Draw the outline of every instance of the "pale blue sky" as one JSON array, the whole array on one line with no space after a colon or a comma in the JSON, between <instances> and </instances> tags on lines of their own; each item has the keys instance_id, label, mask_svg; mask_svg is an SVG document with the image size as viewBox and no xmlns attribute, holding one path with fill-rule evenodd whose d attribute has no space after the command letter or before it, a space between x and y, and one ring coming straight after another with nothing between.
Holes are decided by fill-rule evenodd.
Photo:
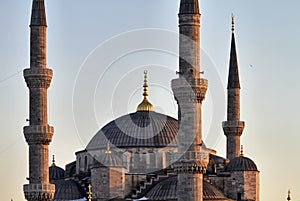
<instances>
[{"instance_id":1,"label":"pale blue sky","mask_svg":"<svg viewBox=\"0 0 300 201\"><path fill-rule=\"evenodd\" d=\"M150 98L158 111L176 117L176 107L170 91L170 80L176 76L177 60L174 55L157 51L143 51L126 55L115 62L103 73L111 59L126 47L165 45L176 50L176 43L178 0L119 0L115 1L93 0L84 1L72 0L46 0L48 27L48 66L54 70L54 76L49 93L50 107L49 116L50 122L55 128L55 135L50 147L50 154L56 155L58 165L62 167L75 159L75 152L84 148L96 131L113 119L129 112L134 112L141 99L142 73L146 65L149 70ZM261 173L261 200L281 201L286 199L287 190L291 187L293 200L300 200L300 175L299 171L300 135L298 127L300 123L299 113L300 59L299 55L300 37L300 2L296 0L277 1L265 0L242 1L238 0L200 0L201 15L201 28L202 68L205 72L205 77L209 79L210 90L204 103L204 134L207 145L217 150L221 156L225 156L225 137L222 132L221 121L225 119L225 92L227 77L229 48L231 33L231 13L234 13L236 20L236 37L242 89L242 120L246 121L246 127L242 139L246 155L255 161ZM24 200L22 187L28 174L28 147L23 136L22 129L28 116L28 92L21 71L29 65L29 24L31 4L30 0L1 1L0 14L0 67L0 87L1 97L0 101L1 121L0 161L1 167L0 176L1 200ZM162 44L150 44L154 41Z\"/></svg>"}]
</instances>

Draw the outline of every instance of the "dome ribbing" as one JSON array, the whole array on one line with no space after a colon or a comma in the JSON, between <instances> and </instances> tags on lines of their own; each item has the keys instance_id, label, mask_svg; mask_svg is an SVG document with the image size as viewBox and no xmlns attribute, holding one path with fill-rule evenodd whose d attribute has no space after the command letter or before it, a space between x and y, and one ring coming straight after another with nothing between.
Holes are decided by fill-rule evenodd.
<instances>
[{"instance_id":1,"label":"dome ribbing","mask_svg":"<svg viewBox=\"0 0 300 201\"><path fill-rule=\"evenodd\" d=\"M93 138L88 145L86 149L88 150L97 149L106 149L108 141L112 147L115 146L119 148L138 147L156 147L177 146L178 121L173 118L159 113L153 112L135 112L121 117L109 123L100 130Z\"/></svg>"},{"instance_id":2,"label":"dome ribbing","mask_svg":"<svg viewBox=\"0 0 300 201\"><path fill-rule=\"evenodd\" d=\"M231 160L227 167L227 170L230 171L258 171L256 164L250 159L246 157L242 156L240 156Z\"/></svg>"}]
</instances>

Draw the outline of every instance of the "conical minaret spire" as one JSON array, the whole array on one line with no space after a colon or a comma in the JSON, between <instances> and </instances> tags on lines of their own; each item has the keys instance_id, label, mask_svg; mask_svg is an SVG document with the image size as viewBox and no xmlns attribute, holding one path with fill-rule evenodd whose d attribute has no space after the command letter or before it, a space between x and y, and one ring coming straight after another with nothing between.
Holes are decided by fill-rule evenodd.
<instances>
[{"instance_id":1,"label":"conical minaret spire","mask_svg":"<svg viewBox=\"0 0 300 201\"><path fill-rule=\"evenodd\" d=\"M52 139L54 128L48 124L47 101L47 90L50 85L52 77L52 70L46 67L46 27L47 29L46 18L44 0L33 0L30 28L30 68L24 70L24 77L30 92L29 122L29 126L25 126L23 130L26 140L29 146L29 184L24 184L24 190L25 198L29 201L49 201L53 200L55 190L55 186L49 183L49 170L48 166L49 162L49 154L48 147Z\"/></svg>"},{"instance_id":2,"label":"conical minaret spire","mask_svg":"<svg viewBox=\"0 0 300 201\"><path fill-rule=\"evenodd\" d=\"M31 17L31 21L30 26L47 26L46 20L46 16L45 9L44 0L33 0L32 9Z\"/></svg>"},{"instance_id":3,"label":"conical minaret spire","mask_svg":"<svg viewBox=\"0 0 300 201\"><path fill-rule=\"evenodd\" d=\"M235 29L234 24L234 18L232 15L232 35L231 48L229 66L229 71L227 91L228 96L227 109L227 121L223 122L223 129L225 134L227 138L227 158L231 160L232 159L240 155L240 137L244 129L245 123L242 121L240 121L240 83L237 57L236 48L234 29Z\"/></svg>"},{"instance_id":4,"label":"conical minaret spire","mask_svg":"<svg viewBox=\"0 0 300 201\"><path fill-rule=\"evenodd\" d=\"M231 89L240 88L239 74L237 56L236 49L235 36L234 32L235 28L234 16L232 16L232 37L231 46L230 59L229 70L228 85L228 89Z\"/></svg>"},{"instance_id":5,"label":"conical minaret spire","mask_svg":"<svg viewBox=\"0 0 300 201\"><path fill-rule=\"evenodd\" d=\"M179 14L200 14L199 7L199 5L198 0L181 0L180 5L180 9Z\"/></svg>"},{"instance_id":6,"label":"conical minaret spire","mask_svg":"<svg viewBox=\"0 0 300 201\"><path fill-rule=\"evenodd\" d=\"M202 136L202 119L201 115L202 111L202 103L205 97L207 87L207 80L200 77L200 16L198 0L181 0L179 12L179 58L179 78L172 80L172 89L176 100L178 104L178 118L179 122L178 141L179 160L174 164L174 168L178 175L178 187L177 189L178 201L203 201L203 173L205 173L209 157L207 150L203 145Z\"/></svg>"}]
</instances>

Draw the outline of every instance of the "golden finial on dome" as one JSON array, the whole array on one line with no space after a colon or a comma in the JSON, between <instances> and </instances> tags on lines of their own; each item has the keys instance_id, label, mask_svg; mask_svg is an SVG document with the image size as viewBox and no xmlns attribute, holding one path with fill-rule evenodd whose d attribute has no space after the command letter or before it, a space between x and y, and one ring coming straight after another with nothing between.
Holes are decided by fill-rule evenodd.
<instances>
[{"instance_id":1,"label":"golden finial on dome","mask_svg":"<svg viewBox=\"0 0 300 201\"><path fill-rule=\"evenodd\" d=\"M138 111L149 111L147 112L152 111L153 113L154 109L153 105L149 102L148 97L148 85L147 74L147 70L145 70L144 73L144 84L143 86L144 90L143 94L144 98L142 102L138 105L137 110Z\"/></svg>"},{"instance_id":2,"label":"golden finial on dome","mask_svg":"<svg viewBox=\"0 0 300 201\"><path fill-rule=\"evenodd\" d=\"M241 145L241 151L240 156L243 157L244 156L244 152L243 145Z\"/></svg>"},{"instance_id":3,"label":"golden finial on dome","mask_svg":"<svg viewBox=\"0 0 300 201\"><path fill-rule=\"evenodd\" d=\"M107 148L105 152L107 154L111 154L110 143L108 142L107 144Z\"/></svg>"},{"instance_id":4,"label":"golden finial on dome","mask_svg":"<svg viewBox=\"0 0 300 201\"><path fill-rule=\"evenodd\" d=\"M288 195L287 200L290 201L291 199L291 192L292 191L288 190Z\"/></svg>"},{"instance_id":5,"label":"golden finial on dome","mask_svg":"<svg viewBox=\"0 0 300 201\"><path fill-rule=\"evenodd\" d=\"M52 166L56 166L55 161L55 155L53 155L52 158Z\"/></svg>"},{"instance_id":6,"label":"golden finial on dome","mask_svg":"<svg viewBox=\"0 0 300 201\"><path fill-rule=\"evenodd\" d=\"M232 32L233 34L235 29L235 25L234 16L232 12Z\"/></svg>"},{"instance_id":7,"label":"golden finial on dome","mask_svg":"<svg viewBox=\"0 0 300 201\"><path fill-rule=\"evenodd\" d=\"M88 186L88 201L92 201L92 186L90 183Z\"/></svg>"}]
</instances>

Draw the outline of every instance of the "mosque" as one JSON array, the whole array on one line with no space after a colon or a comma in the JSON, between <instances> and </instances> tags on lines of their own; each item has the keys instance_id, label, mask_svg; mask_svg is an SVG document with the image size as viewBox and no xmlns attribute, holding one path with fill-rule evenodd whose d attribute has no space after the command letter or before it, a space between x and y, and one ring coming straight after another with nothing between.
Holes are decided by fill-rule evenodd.
<instances>
[{"instance_id":1,"label":"mosque","mask_svg":"<svg viewBox=\"0 0 300 201\"><path fill-rule=\"evenodd\" d=\"M68 164L63 168L56 166L54 157L50 168L48 148L54 133L54 128L48 124L47 113L47 90L50 85L52 77L52 70L46 67L46 31L47 27L44 0L33 0L30 28L30 68L24 70L24 77L30 93L29 120L29 125L24 127L24 134L29 147L29 183L23 186L25 198L29 201L82 201L86 200L101 201L147 200L152 201L256 201L260 200L260 184L259 171L255 163L249 158L244 156L240 140L245 124L240 118L240 82L234 30L234 19L232 19L232 32L227 91L227 120L221 123L226 137L227 154L226 158L217 155L216 151L208 148L202 140L202 106L208 87L208 81L200 76L200 13L198 0L181 0L179 12L179 65L178 78L171 80L171 84L175 100L178 105L178 119L156 112L148 93L148 82L147 71L144 71L143 100L132 113L124 115L112 121L99 130L90 141L84 150L76 152L76 160Z\"/></svg>"}]
</instances>

